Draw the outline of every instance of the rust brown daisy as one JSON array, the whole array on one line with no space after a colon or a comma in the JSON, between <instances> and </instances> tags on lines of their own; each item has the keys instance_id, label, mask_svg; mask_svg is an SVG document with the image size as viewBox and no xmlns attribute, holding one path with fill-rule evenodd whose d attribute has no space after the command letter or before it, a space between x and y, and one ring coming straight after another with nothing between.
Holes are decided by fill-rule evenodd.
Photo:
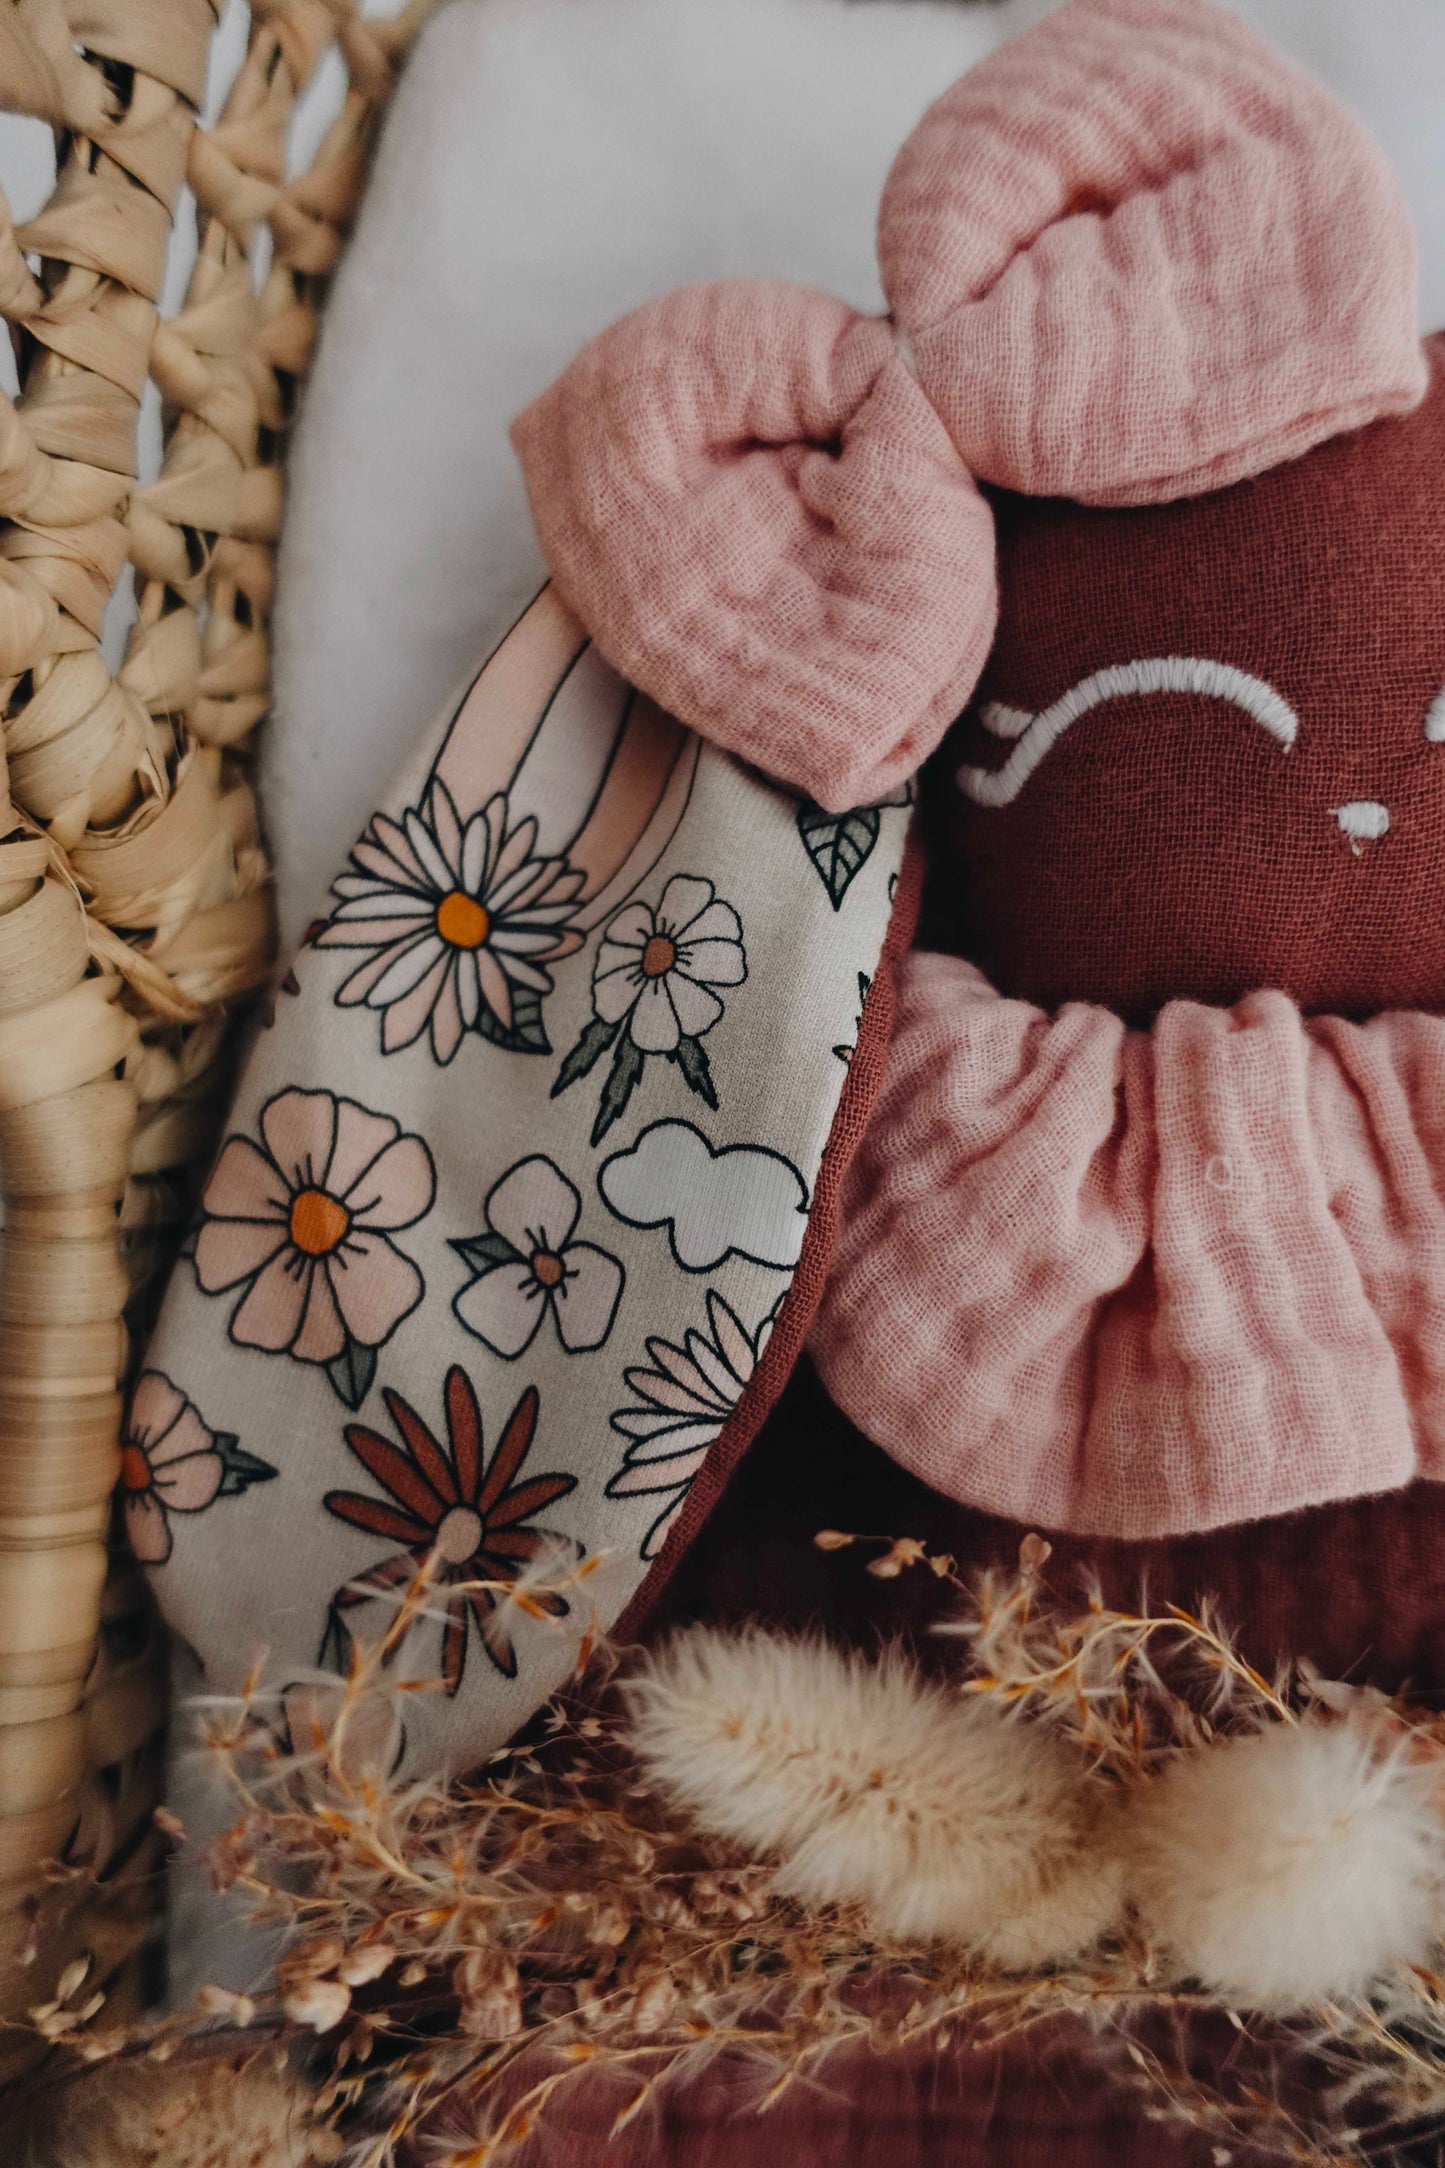
<instances>
[{"instance_id":1,"label":"rust brown daisy","mask_svg":"<svg viewBox=\"0 0 1445 2168\"><path fill-rule=\"evenodd\" d=\"M332 1599L334 1617L375 1595L408 1587L428 1557L435 1560L433 1586L454 1591L445 1601L442 1671L448 1695L455 1695L463 1678L470 1620L475 1623L492 1663L505 1677L517 1675L516 1649L499 1621L499 1598L536 1558L550 1532L526 1524L576 1487L576 1477L555 1472L516 1482L535 1435L539 1404L536 1387L529 1387L510 1414L490 1464L485 1460L482 1419L475 1391L464 1370L454 1365L446 1376L444 1395L448 1442L445 1449L405 1399L388 1388L382 1396L403 1446L360 1423L345 1427L346 1443L394 1503L346 1490L329 1492L323 1503L333 1515L372 1534L399 1542L405 1549L355 1577ZM555 1591L533 1590L528 1599L552 1617L566 1616L569 1604Z\"/></svg>"}]
</instances>

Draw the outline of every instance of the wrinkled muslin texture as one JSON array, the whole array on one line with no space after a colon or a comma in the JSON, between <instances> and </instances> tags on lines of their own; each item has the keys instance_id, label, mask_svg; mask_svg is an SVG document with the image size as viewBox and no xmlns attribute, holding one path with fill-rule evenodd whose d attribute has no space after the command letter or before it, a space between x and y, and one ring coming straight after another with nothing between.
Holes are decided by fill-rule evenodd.
<instances>
[{"instance_id":1,"label":"wrinkled muslin texture","mask_svg":"<svg viewBox=\"0 0 1445 2168\"><path fill-rule=\"evenodd\" d=\"M1388 162L1361 122L1231 11L1204 0L1077 0L964 76L932 106L899 153L881 200L877 251L891 309L911 339L918 378L970 469L996 485L1088 503L1155 503L1228 485L1383 413L1408 409L1424 389L1415 330L1416 249L1409 219Z\"/></svg>"},{"instance_id":2,"label":"wrinkled muslin texture","mask_svg":"<svg viewBox=\"0 0 1445 2168\"><path fill-rule=\"evenodd\" d=\"M255 1678L289 1716L288 1691L341 1675L396 1628L398 1604L430 1557L429 1595L386 1660L389 1680L442 1683L408 1698L395 1752L418 1775L469 1766L495 1749L571 1676L589 1628L610 1629L681 1526L691 1487L758 1375L800 1263L838 1110L861 1039L860 984L873 985L895 904L908 812L880 812L845 890L831 884L827 840L791 799L663 717L607 669L552 589L545 589L403 764L253 1035L191 1246L172 1276L127 1425L126 1521L168 1621L203 1663L206 1693L234 1696Z\"/></svg>"},{"instance_id":3,"label":"wrinkled muslin texture","mask_svg":"<svg viewBox=\"0 0 1445 2168\"><path fill-rule=\"evenodd\" d=\"M1100 1007L1070 1002L1055 1015L999 996L976 968L950 956L915 952L904 969L896 1037L877 1114L848 1179L834 1271L810 1342L822 1379L849 1419L932 1486L976 1508L1054 1529L1132 1539L1223 1526L1445 1475L1445 1018L1395 1011L1362 1023L1302 1014L1281 992L1254 992L1229 1009L1174 1001L1145 1033Z\"/></svg>"},{"instance_id":4,"label":"wrinkled muslin texture","mask_svg":"<svg viewBox=\"0 0 1445 2168\"><path fill-rule=\"evenodd\" d=\"M685 290L643 306L593 341L513 426L539 540L560 588L616 668L689 726L836 812L891 791L930 753L977 683L997 619L993 523L974 481L1109 506L1155 504L1223 487L1379 417L1408 411L1423 395L1413 232L1390 165L1360 122L1229 12L1203 0L1077 0L978 66L935 103L900 151L883 194L877 241L887 324L808 288L755 279Z\"/></svg>"}]
</instances>

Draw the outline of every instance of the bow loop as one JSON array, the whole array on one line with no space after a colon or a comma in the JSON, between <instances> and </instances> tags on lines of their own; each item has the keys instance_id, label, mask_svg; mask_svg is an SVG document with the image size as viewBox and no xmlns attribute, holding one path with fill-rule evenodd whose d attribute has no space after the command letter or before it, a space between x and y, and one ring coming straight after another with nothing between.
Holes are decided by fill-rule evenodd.
<instances>
[{"instance_id":1,"label":"bow loop","mask_svg":"<svg viewBox=\"0 0 1445 2168\"><path fill-rule=\"evenodd\" d=\"M739 281L687 289L636 311L593 342L514 426L540 539L560 586L613 664L700 732L837 811L887 792L917 766L967 699L991 645L996 611L992 515L899 353L892 328L816 291L768 281Z\"/></svg>"},{"instance_id":2,"label":"bow loop","mask_svg":"<svg viewBox=\"0 0 1445 2168\"><path fill-rule=\"evenodd\" d=\"M1112 505L1179 500L1264 471L1335 435L1419 404L1427 379L1416 323L1416 257L1407 209L1389 164L1362 124L1235 16L1205 0L1076 0L962 78L929 110L897 157L881 202L878 249L886 293L915 350L919 379L975 473L1020 492Z\"/></svg>"}]
</instances>

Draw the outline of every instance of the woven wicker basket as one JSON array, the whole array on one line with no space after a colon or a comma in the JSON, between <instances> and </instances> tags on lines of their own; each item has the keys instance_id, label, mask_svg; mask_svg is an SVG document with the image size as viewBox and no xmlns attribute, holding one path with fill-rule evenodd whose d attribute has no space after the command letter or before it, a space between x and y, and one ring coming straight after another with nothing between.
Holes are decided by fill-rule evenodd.
<instances>
[{"instance_id":1,"label":"woven wicker basket","mask_svg":"<svg viewBox=\"0 0 1445 2168\"><path fill-rule=\"evenodd\" d=\"M56 130L56 188L37 217L15 230L0 199L0 309L11 325L21 395L0 401L0 677L8 784L0 777L0 1524L0 2020L42 2002L57 1971L83 1946L100 1976L125 1981L152 1918L162 1680L159 1645L138 1575L108 1549L127 1351L188 1212L192 1170L208 1151L227 1079L227 1018L270 970L271 912L249 769L268 698L267 632L286 434L313 341L318 303L358 197L378 117L428 0L367 20L356 0L251 0L245 54L209 128L200 121L220 0L0 0L0 108L40 117ZM297 100L331 48L340 49L349 88L307 172L288 176L287 140ZM173 224L193 193L197 251L183 305L166 320L158 309ZM78 1909L47 1897L45 1863L63 1852L100 1870L109 1891ZM137 481L138 418L149 384L162 400L164 453L157 478ZM134 621L117 671L99 647L107 606L134 581Z\"/></svg>"}]
</instances>

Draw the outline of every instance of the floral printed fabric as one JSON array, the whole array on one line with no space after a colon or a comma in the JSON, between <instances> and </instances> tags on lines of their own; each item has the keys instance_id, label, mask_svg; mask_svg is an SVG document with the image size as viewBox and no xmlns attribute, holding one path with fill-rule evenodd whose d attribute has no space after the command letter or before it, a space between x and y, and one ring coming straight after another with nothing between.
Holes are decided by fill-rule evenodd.
<instances>
[{"instance_id":1,"label":"floral printed fabric","mask_svg":"<svg viewBox=\"0 0 1445 2168\"><path fill-rule=\"evenodd\" d=\"M173 1544L172 1514L202 1512L220 1497L239 1493L251 1483L275 1476L276 1470L259 1457L240 1451L235 1435L213 1432L190 1401L162 1374L147 1369L136 1382L122 1439L121 1498L125 1531L134 1554L146 1564L162 1564L170 1557Z\"/></svg>"},{"instance_id":2,"label":"floral printed fabric","mask_svg":"<svg viewBox=\"0 0 1445 2168\"><path fill-rule=\"evenodd\" d=\"M329 1634L342 1632L342 1614L374 1591L402 1591L429 1566L432 1586L445 1590L441 1673L447 1694L454 1697L462 1682L470 1620L475 1622L492 1663L505 1678L517 1675L516 1651L501 1621L501 1590L540 1555L545 1536L530 1520L576 1487L576 1477L558 1473L517 1481L537 1428L538 1398L530 1387L512 1411L490 1465L484 1458L481 1414L471 1381L455 1366L444 1384L448 1444L445 1451L414 1410L394 1391L382 1395L402 1441L402 1451L364 1425L347 1426L346 1443L389 1497L385 1502L349 1491L328 1493L324 1505L338 1518L379 1537L391 1537L406 1548L360 1575L335 1596ZM538 1590L531 1599L550 1617L565 1617L570 1607L558 1591Z\"/></svg>"},{"instance_id":3,"label":"floral printed fabric","mask_svg":"<svg viewBox=\"0 0 1445 2168\"><path fill-rule=\"evenodd\" d=\"M761 1356L774 1320L770 1314L752 1335L719 1294L707 1296L707 1331L690 1330L679 1347L657 1338L648 1341L649 1366L629 1369L625 1381L636 1403L613 1414L612 1427L628 1441L622 1466L607 1484L609 1497L660 1497L666 1502L642 1541L642 1556L656 1558L708 1453L737 1406Z\"/></svg>"},{"instance_id":4,"label":"floral printed fabric","mask_svg":"<svg viewBox=\"0 0 1445 2168\"><path fill-rule=\"evenodd\" d=\"M562 1066L554 1092L565 1090L588 1072L610 1048L612 1059L590 1140L597 1145L625 1111L645 1073L648 1055L662 1055L675 1065L690 1089L716 1110L718 1099L703 1038L726 1013L716 988L738 985L748 976L741 922L733 906L716 898L712 882L681 874L669 881L655 910L642 902L627 905L607 923L593 970L593 1016Z\"/></svg>"},{"instance_id":5,"label":"floral printed fabric","mask_svg":"<svg viewBox=\"0 0 1445 2168\"><path fill-rule=\"evenodd\" d=\"M594 974L594 1004L599 1020L616 1025L626 1020L630 1039L644 1052L673 1053L684 1038L700 1039L725 1013L714 988L739 984L747 976L741 925L736 909L716 898L711 882L680 874L668 882L655 911L642 902L624 907L609 924L599 948Z\"/></svg>"},{"instance_id":6,"label":"floral printed fabric","mask_svg":"<svg viewBox=\"0 0 1445 2168\"><path fill-rule=\"evenodd\" d=\"M533 605L405 771L340 873L253 1046L202 1202L191 1255L179 1263L128 1419L124 1522L213 1693L233 1692L258 1656L286 1706L394 1626L402 1592L424 1570L431 1590L387 1662L396 1682L436 1681L403 1705L406 1766L428 1770L485 1752L505 1738L570 1672L581 1635L614 1620L663 1549L690 1487L742 1399L790 1285L869 977L885 936L908 815L904 805L865 809L844 851L820 852L816 818L795 799L689 735L609 671L550 589Z\"/></svg>"}]
</instances>

